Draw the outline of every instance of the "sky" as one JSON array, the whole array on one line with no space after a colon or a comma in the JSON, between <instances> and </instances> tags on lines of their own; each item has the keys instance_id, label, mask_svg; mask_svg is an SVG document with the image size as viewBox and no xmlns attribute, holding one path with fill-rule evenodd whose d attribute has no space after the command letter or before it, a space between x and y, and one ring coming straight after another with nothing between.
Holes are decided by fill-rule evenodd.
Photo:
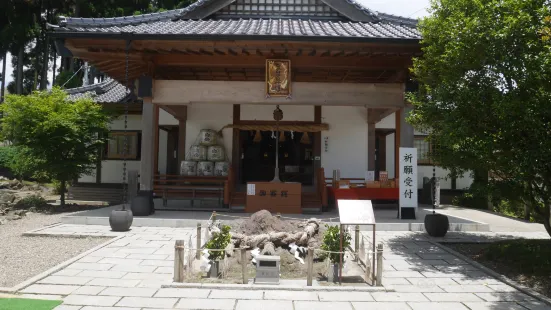
<instances>
[{"instance_id":1,"label":"sky","mask_svg":"<svg viewBox=\"0 0 551 310\"><path fill-rule=\"evenodd\" d=\"M357 0L365 6L373 10L412 18L418 18L428 15L427 10L430 4L430 0ZM13 70L11 62L11 55L8 54L6 71L8 74L6 77L6 85L13 80L12 74ZM51 82L53 73L50 69L48 76L49 81ZM58 66L60 62L58 58Z\"/></svg>"}]
</instances>

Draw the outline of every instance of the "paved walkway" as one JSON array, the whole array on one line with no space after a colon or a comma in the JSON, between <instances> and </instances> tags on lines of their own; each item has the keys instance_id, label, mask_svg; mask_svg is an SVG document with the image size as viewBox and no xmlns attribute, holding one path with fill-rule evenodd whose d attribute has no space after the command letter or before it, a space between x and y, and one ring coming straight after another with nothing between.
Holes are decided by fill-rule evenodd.
<instances>
[{"instance_id":1,"label":"paved walkway","mask_svg":"<svg viewBox=\"0 0 551 310\"><path fill-rule=\"evenodd\" d=\"M545 227L541 224L528 222L520 219L516 219L498 214L490 211L473 209L461 207L449 206L443 206L439 208L439 212L451 216L470 219L489 224L491 232L539 232L546 233Z\"/></svg>"},{"instance_id":2,"label":"paved walkway","mask_svg":"<svg viewBox=\"0 0 551 310\"><path fill-rule=\"evenodd\" d=\"M238 289L236 285L230 289L198 288L160 288L172 282L174 241L178 239L187 240L194 235L194 229L181 229L136 227L118 240L85 256L78 261L24 289L21 293L25 296L48 298L64 298L64 303L55 310L219 309L237 310L254 309L300 310L325 309L353 310L370 309L422 310L439 309L453 310L458 309L490 309L494 310L507 309L551 309L538 301L487 275L475 267L432 244L426 234L411 232L378 232L378 241L385 243L383 283L387 291L370 292L358 291L348 287L337 287L335 291L266 290ZM36 234L90 235L121 235L121 233L112 233L107 226L76 225L60 225L34 232ZM458 233L450 232L443 241L471 241L521 237L538 238L549 238L541 233L512 233L508 234L490 233Z\"/></svg>"}]
</instances>

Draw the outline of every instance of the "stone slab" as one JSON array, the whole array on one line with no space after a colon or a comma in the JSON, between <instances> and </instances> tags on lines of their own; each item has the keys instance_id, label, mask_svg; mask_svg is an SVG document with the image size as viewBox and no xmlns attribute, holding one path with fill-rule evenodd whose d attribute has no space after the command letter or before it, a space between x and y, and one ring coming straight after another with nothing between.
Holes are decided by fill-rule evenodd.
<instances>
[{"instance_id":1,"label":"stone slab","mask_svg":"<svg viewBox=\"0 0 551 310\"><path fill-rule=\"evenodd\" d=\"M402 301L404 302L425 301L429 300L421 293L408 293L386 292L375 292L371 294L375 301L396 302Z\"/></svg>"},{"instance_id":2,"label":"stone slab","mask_svg":"<svg viewBox=\"0 0 551 310\"><path fill-rule=\"evenodd\" d=\"M182 298L174 308L181 309L202 309L223 310L233 310L236 303L236 299L204 299L186 298Z\"/></svg>"},{"instance_id":3,"label":"stone slab","mask_svg":"<svg viewBox=\"0 0 551 310\"><path fill-rule=\"evenodd\" d=\"M374 300L370 293L366 292L324 292L319 294L319 301L329 301L331 302L336 301L363 301L365 302L374 301Z\"/></svg>"},{"instance_id":4,"label":"stone slab","mask_svg":"<svg viewBox=\"0 0 551 310\"><path fill-rule=\"evenodd\" d=\"M73 263L66 268L69 269L90 270L94 270L103 271L111 269L113 266L112 264L88 263Z\"/></svg>"},{"instance_id":5,"label":"stone slab","mask_svg":"<svg viewBox=\"0 0 551 310\"><path fill-rule=\"evenodd\" d=\"M273 300L282 300L303 301L319 301L318 293L314 292L294 291L264 291L264 299ZM320 294L326 294L326 292Z\"/></svg>"},{"instance_id":6,"label":"stone slab","mask_svg":"<svg viewBox=\"0 0 551 310\"><path fill-rule=\"evenodd\" d=\"M352 302L352 304L355 310L411 310L411 308L404 302Z\"/></svg>"},{"instance_id":7,"label":"stone slab","mask_svg":"<svg viewBox=\"0 0 551 310\"><path fill-rule=\"evenodd\" d=\"M227 299L247 299L245 300L252 299L256 299L260 300L263 299L263 291L254 291L232 290L213 290L209 296L209 298L213 298L218 299L218 298Z\"/></svg>"},{"instance_id":8,"label":"stone slab","mask_svg":"<svg viewBox=\"0 0 551 310\"><path fill-rule=\"evenodd\" d=\"M466 302L464 303L469 309L474 310L525 310L527 309L523 307L516 303L512 302Z\"/></svg>"},{"instance_id":9,"label":"stone slab","mask_svg":"<svg viewBox=\"0 0 551 310\"><path fill-rule=\"evenodd\" d=\"M441 309L450 310L470 310L460 302L409 302L408 304L412 309L413 310L443 310Z\"/></svg>"},{"instance_id":10,"label":"stone slab","mask_svg":"<svg viewBox=\"0 0 551 310\"><path fill-rule=\"evenodd\" d=\"M98 306L107 307L114 306L122 297L106 296L82 295L68 295L64 300L64 304L72 305L93 306Z\"/></svg>"},{"instance_id":11,"label":"stone slab","mask_svg":"<svg viewBox=\"0 0 551 310\"><path fill-rule=\"evenodd\" d=\"M157 289L151 288L143 288L133 287L129 288L125 287L108 287L98 295L115 296L122 296L127 297L125 296L136 297L152 297L157 291Z\"/></svg>"},{"instance_id":12,"label":"stone slab","mask_svg":"<svg viewBox=\"0 0 551 310\"><path fill-rule=\"evenodd\" d=\"M114 287L135 287L139 284L141 280L136 280L118 279L114 279L96 278L89 282L88 285L97 286L103 286L108 285Z\"/></svg>"},{"instance_id":13,"label":"stone slab","mask_svg":"<svg viewBox=\"0 0 551 310\"><path fill-rule=\"evenodd\" d=\"M79 286L71 285L58 285L38 284L34 284L22 290L21 293L34 294L38 294L61 295L68 295L70 294L79 288Z\"/></svg>"},{"instance_id":14,"label":"stone slab","mask_svg":"<svg viewBox=\"0 0 551 310\"><path fill-rule=\"evenodd\" d=\"M71 294L82 295L97 295L102 291L106 288L105 287L99 286L84 286L80 287Z\"/></svg>"},{"instance_id":15,"label":"stone slab","mask_svg":"<svg viewBox=\"0 0 551 310\"><path fill-rule=\"evenodd\" d=\"M472 293L426 293L424 294L430 301L443 302L472 302L483 301L483 300Z\"/></svg>"},{"instance_id":16,"label":"stone slab","mask_svg":"<svg viewBox=\"0 0 551 310\"><path fill-rule=\"evenodd\" d=\"M530 296L520 292L508 292L504 293L494 292L492 293L476 293L477 296L481 298L485 301L492 302L499 302L512 301L510 302L517 301L531 301L535 300L534 298Z\"/></svg>"},{"instance_id":17,"label":"stone slab","mask_svg":"<svg viewBox=\"0 0 551 310\"><path fill-rule=\"evenodd\" d=\"M39 281L38 283L51 284L55 284L76 285L83 285L91 281L93 277L83 277L79 276L77 277L69 276L49 276Z\"/></svg>"},{"instance_id":18,"label":"stone slab","mask_svg":"<svg viewBox=\"0 0 551 310\"><path fill-rule=\"evenodd\" d=\"M351 303L347 302L326 302L306 301L294 301L294 310L337 310L335 309L342 310L353 310Z\"/></svg>"},{"instance_id":19,"label":"stone slab","mask_svg":"<svg viewBox=\"0 0 551 310\"><path fill-rule=\"evenodd\" d=\"M124 297L115 305L118 307L132 307L151 308L155 307L160 308L171 308L177 303L178 299L176 298L159 298L137 297Z\"/></svg>"},{"instance_id":20,"label":"stone slab","mask_svg":"<svg viewBox=\"0 0 551 310\"><path fill-rule=\"evenodd\" d=\"M238 300L235 310L260 310L258 309L267 310L293 310L293 301L285 301L265 300L261 301L251 300Z\"/></svg>"},{"instance_id":21,"label":"stone slab","mask_svg":"<svg viewBox=\"0 0 551 310\"><path fill-rule=\"evenodd\" d=\"M85 270L80 273L79 272L79 276L84 277L98 278L111 279L119 279L123 277L126 273L127 272L115 271L111 271L113 270L107 271L93 271Z\"/></svg>"},{"instance_id":22,"label":"stone slab","mask_svg":"<svg viewBox=\"0 0 551 310\"><path fill-rule=\"evenodd\" d=\"M80 306L66 305L65 305L62 304L53 309L54 310L79 310L83 307Z\"/></svg>"},{"instance_id":23,"label":"stone slab","mask_svg":"<svg viewBox=\"0 0 551 310\"><path fill-rule=\"evenodd\" d=\"M450 286L444 285L439 286L445 291L451 293L476 293L493 292L493 290L487 286L483 285L448 285Z\"/></svg>"},{"instance_id":24,"label":"stone slab","mask_svg":"<svg viewBox=\"0 0 551 310\"><path fill-rule=\"evenodd\" d=\"M175 288L160 288L155 295L155 297L163 297L186 298L207 298L211 291L208 289L195 289L189 288L191 289Z\"/></svg>"},{"instance_id":25,"label":"stone slab","mask_svg":"<svg viewBox=\"0 0 551 310\"><path fill-rule=\"evenodd\" d=\"M150 273L154 272L157 267L155 266L134 265L114 265L114 267L110 270L115 271L124 272L145 273Z\"/></svg>"}]
</instances>

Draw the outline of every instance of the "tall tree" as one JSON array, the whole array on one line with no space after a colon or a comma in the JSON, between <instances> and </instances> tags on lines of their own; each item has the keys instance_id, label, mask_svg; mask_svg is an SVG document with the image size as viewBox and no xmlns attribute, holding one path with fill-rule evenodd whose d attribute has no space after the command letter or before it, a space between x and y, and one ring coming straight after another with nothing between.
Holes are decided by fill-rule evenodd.
<instances>
[{"instance_id":1,"label":"tall tree","mask_svg":"<svg viewBox=\"0 0 551 310\"><path fill-rule=\"evenodd\" d=\"M409 120L416 128L430 132L429 139L439 145L438 152L432 155L441 166L458 170L489 171L491 176L489 185L494 198L516 199L528 205L542 218L547 232L551 235L550 211L551 203L551 76L551 40L546 36L551 20L551 0L432 0L431 16L421 20L420 29L423 36L423 56L414 60L413 73L420 85L418 92L409 96L415 108Z\"/></svg>"},{"instance_id":2,"label":"tall tree","mask_svg":"<svg viewBox=\"0 0 551 310\"><path fill-rule=\"evenodd\" d=\"M16 95L8 95L4 104L0 105L0 111L5 112L1 124L0 137L5 141L10 141L14 146L25 150L26 161L31 162L36 174L44 175L61 183L61 205L65 204L65 191L67 183L85 174L92 172L97 162L98 148L106 142L103 137L107 137L109 117L100 105L96 104L89 98L84 98L73 101L68 100L66 93L57 87L50 91L34 92L28 96Z\"/></svg>"}]
</instances>

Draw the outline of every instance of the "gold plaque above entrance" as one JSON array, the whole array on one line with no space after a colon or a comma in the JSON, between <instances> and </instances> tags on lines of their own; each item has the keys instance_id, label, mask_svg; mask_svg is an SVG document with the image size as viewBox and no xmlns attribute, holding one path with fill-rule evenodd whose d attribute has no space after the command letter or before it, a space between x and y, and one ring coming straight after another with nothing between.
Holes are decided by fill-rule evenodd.
<instances>
[{"instance_id":1,"label":"gold plaque above entrance","mask_svg":"<svg viewBox=\"0 0 551 310\"><path fill-rule=\"evenodd\" d=\"M291 64L290 60L266 59L266 97L290 97L291 93Z\"/></svg>"}]
</instances>

